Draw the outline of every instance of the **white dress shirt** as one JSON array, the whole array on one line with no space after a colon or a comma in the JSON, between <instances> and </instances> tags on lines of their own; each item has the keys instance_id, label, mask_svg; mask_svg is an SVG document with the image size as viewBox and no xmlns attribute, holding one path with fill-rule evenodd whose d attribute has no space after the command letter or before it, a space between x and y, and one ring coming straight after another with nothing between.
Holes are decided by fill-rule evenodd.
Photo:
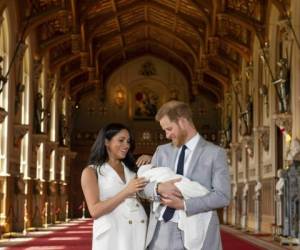
<instances>
[{"instance_id":1,"label":"white dress shirt","mask_svg":"<svg viewBox=\"0 0 300 250\"><path fill-rule=\"evenodd\" d=\"M199 133L197 133L187 142L185 144L187 148L186 148L185 152L184 169L184 173L183 175L185 176L189 167L192 156L193 153L196 146L200 139L200 137ZM181 146L177 153L174 169L173 169L176 174L179 156L182 149L182 146ZM176 210L171 220L170 221L177 223L178 223L179 216L179 212L180 211ZM165 212L166 206L164 206L160 214L159 220L163 221L162 214Z\"/></svg>"}]
</instances>

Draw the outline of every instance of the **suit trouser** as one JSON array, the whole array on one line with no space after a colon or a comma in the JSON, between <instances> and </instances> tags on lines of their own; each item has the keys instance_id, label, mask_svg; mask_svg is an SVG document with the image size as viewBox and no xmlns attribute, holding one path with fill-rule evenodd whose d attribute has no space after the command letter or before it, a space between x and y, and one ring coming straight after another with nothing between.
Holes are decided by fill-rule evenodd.
<instances>
[{"instance_id":1,"label":"suit trouser","mask_svg":"<svg viewBox=\"0 0 300 250\"><path fill-rule=\"evenodd\" d=\"M184 250L184 236L182 231L178 229L178 224L170 221L169 222L159 221L158 221L153 237L150 244L148 248L150 250Z\"/></svg>"}]
</instances>

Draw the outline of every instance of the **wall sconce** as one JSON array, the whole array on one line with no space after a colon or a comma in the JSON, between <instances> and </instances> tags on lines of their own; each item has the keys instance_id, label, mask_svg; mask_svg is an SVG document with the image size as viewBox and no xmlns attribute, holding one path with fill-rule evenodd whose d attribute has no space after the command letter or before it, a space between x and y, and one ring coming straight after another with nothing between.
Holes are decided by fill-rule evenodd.
<instances>
[{"instance_id":1,"label":"wall sconce","mask_svg":"<svg viewBox=\"0 0 300 250\"><path fill-rule=\"evenodd\" d=\"M125 94L124 90L120 87L118 87L115 92L114 99L116 105L120 108L124 105L125 101Z\"/></svg>"}]
</instances>

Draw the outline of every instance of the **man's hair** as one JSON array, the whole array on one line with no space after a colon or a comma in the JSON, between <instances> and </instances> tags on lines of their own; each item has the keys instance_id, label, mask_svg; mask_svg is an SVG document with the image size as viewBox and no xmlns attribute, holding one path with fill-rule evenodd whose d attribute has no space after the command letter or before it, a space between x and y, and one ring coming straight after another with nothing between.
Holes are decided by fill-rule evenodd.
<instances>
[{"instance_id":1,"label":"man's hair","mask_svg":"<svg viewBox=\"0 0 300 250\"><path fill-rule=\"evenodd\" d=\"M185 118L190 122L192 123L192 113L190 107L186 103L178 101L172 100L174 101L170 101L162 105L158 111L155 117L156 121L160 121L164 116L167 116L170 120L171 121L175 121L175 122L180 118Z\"/></svg>"}]
</instances>

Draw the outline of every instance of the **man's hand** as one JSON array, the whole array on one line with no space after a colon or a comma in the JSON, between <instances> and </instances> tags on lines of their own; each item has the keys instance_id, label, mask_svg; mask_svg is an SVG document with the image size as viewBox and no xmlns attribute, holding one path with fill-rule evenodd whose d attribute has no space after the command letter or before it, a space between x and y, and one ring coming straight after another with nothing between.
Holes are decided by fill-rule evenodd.
<instances>
[{"instance_id":1,"label":"man's hand","mask_svg":"<svg viewBox=\"0 0 300 250\"><path fill-rule=\"evenodd\" d=\"M177 179L172 180L161 183L159 183L159 185L157 189L158 194L159 194L163 197L168 197L175 196L179 198L182 198L182 195L180 191L174 184L175 183L181 180L181 178L177 178Z\"/></svg>"},{"instance_id":2,"label":"man's hand","mask_svg":"<svg viewBox=\"0 0 300 250\"><path fill-rule=\"evenodd\" d=\"M144 155L146 154L142 155L137 159L136 163L138 167L139 167L146 164L150 164L151 162L152 156L148 155Z\"/></svg>"},{"instance_id":3,"label":"man's hand","mask_svg":"<svg viewBox=\"0 0 300 250\"><path fill-rule=\"evenodd\" d=\"M184 210L184 203L183 199L176 196L170 196L166 197L161 197L160 202L161 200L161 204L166 205L166 206L180 210Z\"/></svg>"}]
</instances>

